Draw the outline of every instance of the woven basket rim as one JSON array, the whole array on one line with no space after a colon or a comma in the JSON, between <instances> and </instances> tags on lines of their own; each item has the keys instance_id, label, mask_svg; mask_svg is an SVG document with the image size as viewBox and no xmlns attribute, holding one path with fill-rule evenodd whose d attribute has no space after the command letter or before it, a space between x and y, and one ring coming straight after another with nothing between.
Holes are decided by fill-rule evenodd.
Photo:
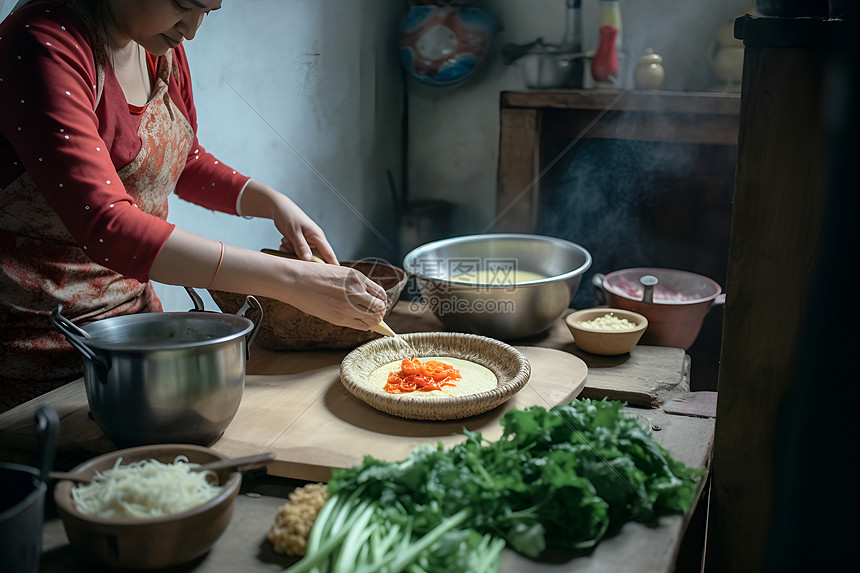
<instances>
[{"instance_id":1,"label":"woven basket rim","mask_svg":"<svg viewBox=\"0 0 860 573\"><path fill-rule=\"evenodd\" d=\"M466 396L433 398L405 395L393 395L367 388L358 381L380 366L404 357L402 345L390 338L381 338L365 343L349 353L341 363L341 382L349 392L372 407L390 414L406 418L428 420L453 420L477 415L492 409L508 400L525 386L531 374L531 366L525 356L510 345L495 339L474 334L447 332L408 333L399 336L424 355L442 355L472 361L493 371L497 379L497 386L490 390Z\"/></svg>"}]
</instances>

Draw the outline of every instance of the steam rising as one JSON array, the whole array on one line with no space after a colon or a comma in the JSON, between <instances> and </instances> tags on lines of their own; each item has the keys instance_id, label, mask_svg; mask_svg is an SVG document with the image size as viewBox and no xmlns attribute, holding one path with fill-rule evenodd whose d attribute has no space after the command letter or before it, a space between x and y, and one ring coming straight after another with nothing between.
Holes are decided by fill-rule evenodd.
<instances>
[{"instance_id":1,"label":"steam rising","mask_svg":"<svg viewBox=\"0 0 860 573\"><path fill-rule=\"evenodd\" d=\"M703 151L686 144L596 139L584 139L569 151L569 159L560 162L541 182L539 232L569 240L585 247L592 255L594 263L584 277L573 302L574 308L587 308L599 304L590 282L595 273L606 273L625 268L647 266L674 268L706 275L724 284L730 222L731 184L722 189L707 188L696 181L712 178L711 173L700 174L702 162L697 157Z\"/></svg>"}]
</instances>

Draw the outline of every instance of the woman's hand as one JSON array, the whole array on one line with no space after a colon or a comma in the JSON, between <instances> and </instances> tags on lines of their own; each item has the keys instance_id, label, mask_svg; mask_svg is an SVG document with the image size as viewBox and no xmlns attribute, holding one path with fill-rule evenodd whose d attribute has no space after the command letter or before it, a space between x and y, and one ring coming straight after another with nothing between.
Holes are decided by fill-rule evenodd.
<instances>
[{"instance_id":1,"label":"woman's hand","mask_svg":"<svg viewBox=\"0 0 860 573\"><path fill-rule=\"evenodd\" d=\"M316 249L322 259L329 264L338 265L338 260L322 229L290 199L267 185L251 180L247 184L241 200L241 210L243 215L270 218L282 235L281 250L294 254L304 261L311 261L313 254L312 249Z\"/></svg>"},{"instance_id":2,"label":"woman's hand","mask_svg":"<svg viewBox=\"0 0 860 573\"><path fill-rule=\"evenodd\" d=\"M295 289L291 292L283 291L281 295L275 297L294 306L307 313L337 325L364 330L370 329L382 322L386 308L386 294L383 288L359 271L353 268L292 260L292 267L296 268ZM271 258L281 258L265 255Z\"/></svg>"},{"instance_id":3,"label":"woman's hand","mask_svg":"<svg viewBox=\"0 0 860 573\"><path fill-rule=\"evenodd\" d=\"M378 325L383 320L386 307L386 294L383 288L360 272L352 268L282 257L228 245L221 246L218 241L199 236L177 227L173 231L150 269L150 278L163 283L265 296L283 301L307 313L337 325L366 330Z\"/></svg>"}]
</instances>

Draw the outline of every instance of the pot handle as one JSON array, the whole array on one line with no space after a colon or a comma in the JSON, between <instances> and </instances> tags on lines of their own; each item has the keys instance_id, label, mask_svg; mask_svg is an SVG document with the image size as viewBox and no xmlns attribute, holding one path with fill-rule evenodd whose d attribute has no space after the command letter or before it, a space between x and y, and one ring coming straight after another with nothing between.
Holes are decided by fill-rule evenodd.
<instances>
[{"instance_id":1,"label":"pot handle","mask_svg":"<svg viewBox=\"0 0 860 573\"><path fill-rule=\"evenodd\" d=\"M70 344L79 351L87 358L91 360L97 360L98 358L94 351L86 344L85 340L91 337L84 331L61 314L62 310L62 306L58 305L55 310L51 312L50 319L53 326L62 333Z\"/></svg>"},{"instance_id":2,"label":"pot handle","mask_svg":"<svg viewBox=\"0 0 860 573\"><path fill-rule=\"evenodd\" d=\"M592 278L592 285L594 293L599 305L606 305L606 298L605 294L604 283L605 275L601 273L596 273Z\"/></svg>"},{"instance_id":3,"label":"pot handle","mask_svg":"<svg viewBox=\"0 0 860 573\"><path fill-rule=\"evenodd\" d=\"M205 305L202 299L198 293L191 287L185 286L185 290L192 300L195 307L189 311L205 311Z\"/></svg>"},{"instance_id":4,"label":"pot handle","mask_svg":"<svg viewBox=\"0 0 860 573\"><path fill-rule=\"evenodd\" d=\"M262 306L254 296L248 295L244 303L235 314L250 319L254 325L253 330L246 336L246 360L250 358L250 349L253 342L262 323L263 315L263 310ZM207 312L202 299L193 288L185 286L185 290L192 299L195 308L189 310L191 312Z\"/></svg>"},{"instance_id":5,"label":"pot handle","mask_svg":"<svg viewBox=\"0 0 860 573\"><path fill-rule=\"evenodd\" d=\"M57 439L60 421L57 412L49 406L43 405L37 411L35 417L35 429L38 440L38 468L40 472L40 480L45 483L50 483L50 473L53 468L56 452Z\"/></svg>"},{"instance_id":6,"label":"pot handle","mask_svg":"<svg viewBox=\"0 0 860 573\"><path fill-rule=\"evenodd\" d=\"M709 307L709 311L710 310L716 306L723 306L725 303L726 298L726 294L725 293L721 293L712 301Z\"/></svg>"},{"instance_id":7,"label":"pot handle","mask_svg":"<svg viewBox=\"0 0 860 573\"><path fill-rule=\"evenodd\" d=\"M245 318L249 318L254 324L252 331L246 336L246 360L250 358L250 349L253 342L262 323L264 314L262 306L254 296L247 295L245 302L236 314Z\"/></svg>"},{"instance_id":8,"label":"pot handle","mask_svg":"<svg viewBox=\"0 0 860 573\"><path fill-rule=\"evenodd\" d=\"M105 359L97 355L87 344L85 340L90 338L89 334L73 323L61 314L62 306L58 305L55 310L51 313L50 318L52 325L64 335L68 342L94 364L98 377L102 383L107 383L107 375L110 365Z\"/></svg>"}]
</instances>

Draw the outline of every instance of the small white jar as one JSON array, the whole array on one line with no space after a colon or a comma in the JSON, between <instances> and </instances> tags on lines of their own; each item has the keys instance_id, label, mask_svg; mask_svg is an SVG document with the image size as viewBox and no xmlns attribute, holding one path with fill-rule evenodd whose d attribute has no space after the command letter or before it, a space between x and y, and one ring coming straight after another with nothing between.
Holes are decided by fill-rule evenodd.
<instances>
[{"instance_id":1,"label":"small white jar","mask_svg":"<svg viewBox=\"0 0 860 573\"><path fill-rule=\"evenodd\" d=\"M642 56L638 60L634 70L634 87L638 90L656 90L660 88L664 79L665 73L662 64L662 57L654 52L651 48L648 48Z\"/></svg>"}]
</instances>

